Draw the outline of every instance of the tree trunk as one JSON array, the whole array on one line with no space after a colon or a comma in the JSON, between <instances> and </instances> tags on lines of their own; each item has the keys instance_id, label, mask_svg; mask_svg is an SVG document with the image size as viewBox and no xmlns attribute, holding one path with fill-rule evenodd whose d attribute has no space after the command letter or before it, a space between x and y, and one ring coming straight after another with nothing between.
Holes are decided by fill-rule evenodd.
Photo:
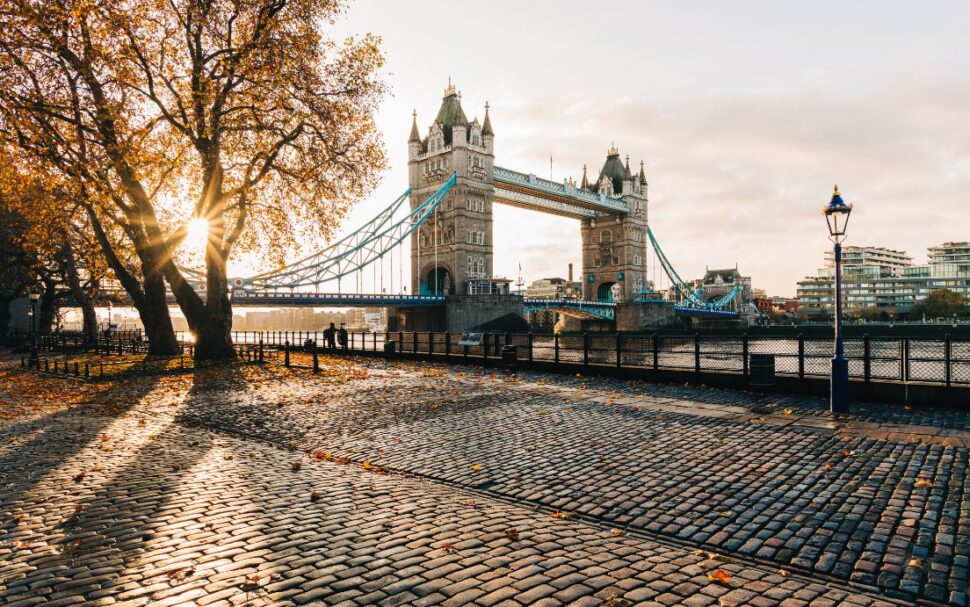
<instances>
[{"instance_id":1,"label":"tree trunk","mask_svg":"<svg viewBox=\"0 0 970 607\"><path fill-rule=\"evenodd\" d=\"M198 323L195 357L198 360L232 360L236 355L231 333L232 325L232 313L231 304L228 294L228 282L225 269L225 261L216 257L218 253L210 252L207 267L207 294L203 321Z\"/></svg>"},{"instance_id":2,"label":"tree trunk","mask_svg":"<svg viewBox=\"0 0 970 607\"><path fill-rule=\"evenodd\" d=\"M6 295L0 296L0 335L6 336L6 335L9 330L9 326L11 318L10 309L10 305L14 298L11 298Z\"/></svg>"},{"instance_id":3,"label":"tree trunk","mask_svg":"<svg viewBox=\"0 0 970 607\"><path fill-rule=\"evenodd\" d=\"M62 250L64 276L73 297L81 309L82 315L82 333L85 344L90 345L96 343L98 336L97 317L93 299L81 283L81 279L74 253L74 248L70 242L70 236L64 233L65 243Z\"/></svg>"},{"instance_id":4,"label":"tree trunk","mask_svg":"<svg viewBox=\"0 0 970 607\"><path fill-rule=\"evenodd\" d=\"M159 273L145 277L143 284L143 302L136 307L145 330L149 345L148 354L153 355L175 355L180 353L181 349L176 337L169 313L164 280Z\"/></svg>"},{"instance_id":5,"label":"tree trunk","mask_svg":"<svg viewBox=\"0 0 970 607\"><path fill-rule=\"evenodd\" d=\"M39 298L36 325L37 335L50 335L52 331L57 310L56 301L57 297L56 290L53 286L48 286L44 290Z\"/></svg>"},{"instance_id":6,"label":"tree trunk","mask_svg":"<svg viewBox=\"0 0 970 607\"><path fill-rule=\"evenodd\" d=\"M167 302L164 278L159 272L147 273L143 270L154 266L151 259L140 255L143 276L141 283L124 266L118 257L100 221L92 207L88 206L86 210L93 230L109 265L119 282L128 294L139 315L149 343L149 355L175 355L181 352L172 324Z\"/></svg>"}]
</instances>

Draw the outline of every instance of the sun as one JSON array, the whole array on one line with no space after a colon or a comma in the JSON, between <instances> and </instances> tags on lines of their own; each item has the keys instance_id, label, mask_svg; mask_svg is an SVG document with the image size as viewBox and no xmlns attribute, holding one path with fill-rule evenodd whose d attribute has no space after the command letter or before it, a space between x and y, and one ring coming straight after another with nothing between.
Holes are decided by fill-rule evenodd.
<instances>
[{"instance_id":1,"label":"sun","mask_svg":"<svg viewBox=\"0 0 970 607\"><path fill-rule=\"evenodd\" d=\"M209 228L209 222L203 218L193 218L187 223L186 228L187 232L182 246L189 250L197 250L203 248L208 238Z\"/></svg>"}]
</instances>

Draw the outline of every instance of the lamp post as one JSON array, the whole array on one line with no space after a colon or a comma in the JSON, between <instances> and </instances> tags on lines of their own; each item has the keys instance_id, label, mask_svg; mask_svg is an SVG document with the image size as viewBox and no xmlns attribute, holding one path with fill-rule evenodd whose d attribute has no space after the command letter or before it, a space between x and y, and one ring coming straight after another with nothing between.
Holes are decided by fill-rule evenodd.
<instances>
[{"instance_id":1,"label":"lamp post","mask_svg":"<svg viewBox=\"0 0 970 607\"><path fill-rule=\"evenodd\" d=\"M36 313L35 307L40 295L35 288L32 288L29 295L30 306L28 310L28 316L30 317L31 333L31 342L29 360L29 365L35 368L39 368L39 360L37 344Z\"/></svg>"},{"instance_id":2,"label":"lamp post","mask_svg":"<svg viewBox=\"0 0 970 607\"><path fill-rule=\"evenodd\" d=\"M844 353L844 341L842 333L842 296L841 273L842 242L845 238L847 224L853 206L844 202L836 185L831 200L822 210L826 220L831 240L834 244L835 284L834 324L835 346L835 353L832 360L830 387L830 410L834 413L849 413L849 389L848 362Z\"/></svg>"}]
</instances>

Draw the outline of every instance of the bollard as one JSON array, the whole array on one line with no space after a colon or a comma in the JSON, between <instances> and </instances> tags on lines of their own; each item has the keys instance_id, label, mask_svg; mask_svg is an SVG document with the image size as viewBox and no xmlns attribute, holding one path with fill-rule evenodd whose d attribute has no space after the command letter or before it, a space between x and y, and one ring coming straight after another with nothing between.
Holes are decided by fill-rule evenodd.
<instances>
[{"instance_id":1,"label":"bollard","mask_svg":"<svg viewBox=\"0 0 970 607\"><path fill-rule=\"evenodd\" d=\"M75 378L80 376L80 372L79 363L75 361L74 366L74 374Z\"/></svg>"},{"instance_id":2,"label":"bollard","mask_svg":"<svg viewBox=\"0 0 970 607\"><path fill-rule=\"evenodd\" d=\"M290 354L289 347L290 343L288 339L284 343L284 365L288 368L290 365Z\"/></svg>"},{"instance_id":3,"label":"bollard","mask_svg":"<svg viewBox=\"0 0 970 607\"><path fill-rule=\"evenodd\" d=\"M86 361L85 365L85 369L84 374L85 379L89 379L90 377L90 363Z\"/></svg>"},{"instance_id":4,"label":"bollard","mask_svg":"<svg viewBox=\"0 0 970 607\"><path fill-rule=\"evenodd\" d=\"M318 350L316 341L314 340L312 343L313 365L313 373L319 373L320 371L318 355Z\"/></svg>"},{"instance_id":5,"label":"bollard","mask_svg":"<svg viewBox=\"0 0 970 607\"><path fill-rule=\"evenodd\" d=\"M258 343L258 358L260 363L264 363L265 362L264 353L263 341L261 338Z\"/></svg>"}]
</instances>

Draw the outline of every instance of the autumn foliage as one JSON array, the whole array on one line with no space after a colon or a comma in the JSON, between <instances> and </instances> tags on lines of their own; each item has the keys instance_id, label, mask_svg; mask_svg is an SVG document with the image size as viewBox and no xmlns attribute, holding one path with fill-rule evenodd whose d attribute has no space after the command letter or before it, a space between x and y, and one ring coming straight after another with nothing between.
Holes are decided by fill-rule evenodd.
<instances>
[{"instance_id":1,"label":"autumn foliage","mask_svg":"<svg viewBox=\"0 0 970 607\"><path fill-rule=\"evenodd\" d=\"M376 38L369 36L337 42L324 35L342 9L342 3L330 0L124 0L117 2L0 0L0 132L6 142L46 165L68 183L108 263L137 308L156 353L177 348L165 302L166 283L196 336L198 358L233 357L227 263L240 250L259 252L267 264L280 262L284 251L308 236L327 235L347 209L373 186L384 163L384 152L372 118L385 89L377 76L383 62ZM210 227L204 251L180 252L189 219L204 218ZM193 260L203 265L196 273L184 270Z\"/></svg>"}]
</instances>

